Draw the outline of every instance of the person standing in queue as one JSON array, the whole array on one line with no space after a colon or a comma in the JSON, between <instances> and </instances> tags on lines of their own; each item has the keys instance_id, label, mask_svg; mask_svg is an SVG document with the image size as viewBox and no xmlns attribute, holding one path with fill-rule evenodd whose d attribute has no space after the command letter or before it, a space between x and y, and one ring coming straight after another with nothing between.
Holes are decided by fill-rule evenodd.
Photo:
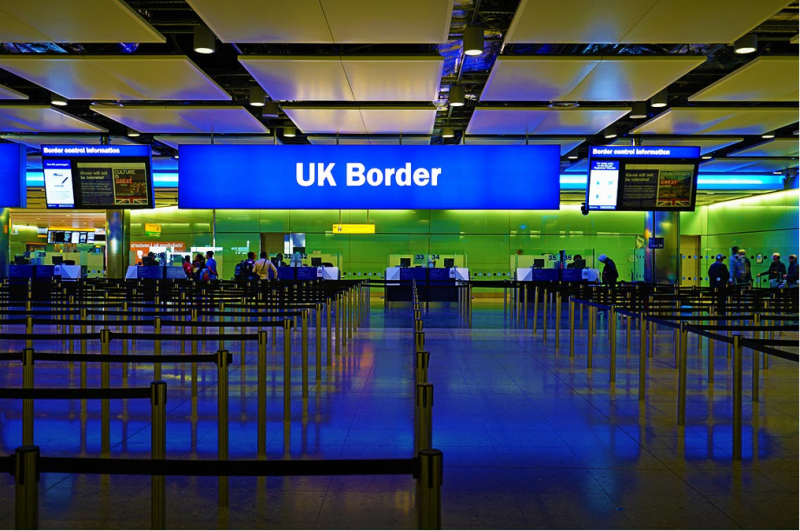
<instances>
[{"instance_id":1,"label":"person standing in queue","mask_svg":"<svg viewBox=\"0 0 800 531\"><path fill-rule=\"evenodd\" d=\"M789 264L787 273L784 276L788 288L798 288L798 268L797 255L793 254L789 256Z\"/></svg>"},{"instance_id":2,"label":"person standing in queue","mask_svg":"<svg viewBox=\"0 0 800 531\"><path fill-rule=\"evenodd\" d=\"M190 255L185 255L187 256L184 256L182 267L187 278L192 278L192 263Z\"/></svg>"},{"instance_id":3,"label":"person standing in queue","mask_svg":"<svg viewBox=\"0 0 800 531\"><path fill-rule=\"evenodd\" d=\"M768 278L770 289L776 289L780 286L787 273L785 265L781 262L779 253L773 253L772 257L772 261L766 273L760 273L756 276L759 278L763 275L766 274Z\"/></svg>"},{"instance_id":4,"label":"person standing in queue","mask_svg":"<svg viewBox=\"0 0 800 531\"><path fill-rule=\"evenodd\" d=\"M718 314L722 315L724 312L725 290L729 281L730 275L728 268L724 262L725 256L721 254L716 254L716 260L709 268L708 272L709 286L713 289Z\"/></svg>"},{"instance_id":5,"label":"person standing in queue","mask_svg":"<svg viewBox=\"0 0 800 531\"><path fill-rule=\"evenodd\" d=\"M209 279L214 280L218 279L217 264L216 260L213 258L214 252L210 250L206 252L206 267L209 272Z\"/></svg>"},{"instance_id":6,"label":"person standing in queue","mask_svg":"<svg viewBox=\"0 0 800 531\"><path fill-rule=\"evenodd\" d=\"M738 286L746 286L751 284L752 280L750 261L746 255L746 249L739 249L737 254L732 261L731 276L731 282Z\"/></svg>"},{"instance_id":7,"label":"person standing in queue","mask_svg":"<svg viewBox=\"0 0 800 531\"><path fill-rule=\"evenodd\" d=\"M253 267L253 272L257 279L265 280L269 278L269 271L272 270L274 278L277 279L278 275L277 269L273 263L269 260L265 251L260 252L260 259L256 261Z\"/></svg>"},{"instance_id":8,"label":"person standing in queue","mask_svg":"<svg viewBox=\"0 0 800 531\"><path fill-rule=\"evenodd\" d=\"M600 254L599 261L605 265L602 272L602 282L614 288L616 285L619 275L615 262L610 258L603 254Z\"/></svg>"}]
</instances>

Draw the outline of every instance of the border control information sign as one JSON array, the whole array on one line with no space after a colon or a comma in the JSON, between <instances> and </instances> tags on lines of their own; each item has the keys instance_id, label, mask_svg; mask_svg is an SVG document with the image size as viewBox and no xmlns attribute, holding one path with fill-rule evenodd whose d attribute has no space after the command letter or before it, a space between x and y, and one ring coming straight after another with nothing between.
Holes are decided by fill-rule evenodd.
<instances>
[{"instance_id":1,"label":"border control information sign","mask_svg":"<svg viewBox=\"0 0 800 531\"><path fill-rule=\"evenodd\" d=\"M601 146L590 148L589 173L586 202L588 210L657 211L655 210L692 211L695 205L698 161L700 154L698 147L682 147Z\"/></svg>"},{"instance_id":2,"label":"border control information sign","mask_svg":"<svg viewBox=\"0 0 800 531\"><path fill-rule=\"evenodd\" d=\"M181 145L179 193L179 208L256 209L490 209L513 210L529 209L558 210L560 201L560 147L555 145L519 146L408 146L230 145Z\"/></svg>"}]
</instances>

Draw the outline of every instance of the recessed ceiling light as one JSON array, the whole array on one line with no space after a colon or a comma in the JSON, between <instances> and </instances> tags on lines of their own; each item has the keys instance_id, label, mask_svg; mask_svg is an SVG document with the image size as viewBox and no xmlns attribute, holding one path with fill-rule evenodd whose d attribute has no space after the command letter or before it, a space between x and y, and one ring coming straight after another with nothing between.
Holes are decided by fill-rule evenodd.
<instances>
[{"instance_id":1,"label":"recessed ceiling light","mask_svg":"<svg viewBox=\"0 0 800 531\"><path fill-rule=\"evenodd\" d=\"M289 138L294 138L296 135L296 128L292 126L288 126L283 128L283 136Z\"/></svg>"},{"instance_id":2,"label":"recessed ceiling light","mask_svg":"<svg viewBox=\"0 0 800 531\"><path fill-rule=\"evenodd\" d=\"M609 139L617 137L617 133L616 128L614 125L609 125L604 131L604 138Z\"/></svg>"},{"instance_id":3,"label":"recessed ceiling light","mask_svg":"<svg viewBox=\"0 0 800 531\"><path fill-rule=\"evenodd\" d=\"M774 131L770 131L763 134L762 133L762 138L765 139L770 139L775 138L775 133Z\"/></svg>"},{"instance_id":4,"label":"recessed ceiling light","mask_svg":"<svg viewBox=\"0 0 800 531\"><path fill-rule=\"evenodd\" d=\"M216 38L213 32L206 26L202 24L200 24L194 27L194 51L201 54L211 54L215 52Z\"/></svg>"},{"instance_id":5,"label":"recessed ceiling light","mask_svg":"<svg viewBox=\"0 0 800 531\"><path fill-rule=\"evenodd\" d=\"M551 102L547 105L551 108L558 109L577 108L581 105L577 102Z\"/></svg>"},{"instance_id":6,"label":"recessed ceiling light","mask_svg":"<svg viewBox=\"0 0 800 531\"><path fill-rule=\"evenodd\" d=\"M51 103L52 105L61 106L66 106L67 104L67 99L55 93L51 92Z\"/></svg>"},{"instance_id":7,"label":"recessed ceiling light","mask_svg":"<svg viewBox=\"0 0 800 531\"><path fill-rule=\"evenodd\" d=\"M666 88L656 94L651 99L651 106L655 108L659 108L666 107L668 103L668 94Z\"/></svg>"},{"instance_id":8,"label":"recessed ceiling light","mask_svg":"<svg viewBox=\"0 0 800 531\"><path fill-rule=\"evenodd\" d=\"M568 154L568 159L573 160L577 160L579 158L577 154L570 154L569 156Z\"/></svg>"},{"instance_id":9,"label":"recessed ceiling light","mask_svg":"<svg viewBox=\"0 0 800 531\"><path fill-rule=\"evenodd\" d=\"M775 170L777 171L773 171L773 174L776 175L783 175L783 171Z\"/></svg>"},{"instance_id":10,"label":"recessed ceiling light","mask_svg":"<svg viewBox=\"0 0 800 531\"><path fill-rule=\"evenodd\" d=\"M442 138L452 138L455 136L455 132L454 128L450 127L443 127L442 130L442 135L441 133Z\"/></svg>"},{"instance_id":11,"label":"recessed ceiling light","mask_svg":"<svg viewBox=\"0 0 800 531\"><path fill-rule=\"evenodd\" d=\"M450 106L464 106L465 102L465 92L463 88L459 85L453 85L450 89L449 98L449 102Z\"/></svg>"},{"instance_id":12,"label":"recessed ceiling light","mask_svg":"<svg viewBox=\"0 0 800 531\"><path fill-rule=\"evenodd\" d=\"M264 90L259 86L254 86L249 89L249 106L262 107L265 105L266 94Z\"/></svg>"},{"instance_id":13,"label":"recessed ceiling light","mask_svg":"<svg viewBox=\"0 0 800 531\"><path fill-rule=\"evenodd\" d=\"M701 159L707 160L712 159L712 155L706 154L701 156Z\"/></svg>"},{"instance_id":14,"label":"recessed ceiling light","mask_svg":"<svg viewBox=\"0 0 800 531\"><path fill-rule=\"evenodd\" d=\"M743 36L736 40L734 44L734 52L737 54L747 54L755 52L757 49L757 35L752 33Z\"/></svg>"},{"instance_id":15,"label":"recessed ceiling light","mask_svg":"<svg viewBox=\"0 0 800 531\"><path fill-rule=\"evenodd\" d=\"M463 37L463 47L465 55L474 56L481 55L484 51L484 32L482 27L476 26L469 26L464 30Z\"/></svg>"},{"instance_id":16,"label":"recessed ceiling light","mask_svg":"<svg viewBox=\"0 0 800 531\"><path fill-rule=\"evenodd\" d=\"M277 118L280 113L280 108L277 102L271 101L265 103L262 115L264 117L273 118Z\"/></svg>"},{"instance_id":17,"label":"recessed ceiling light","mask_svg":"<svg viewBox=\"0 0 800 531\"><path fill-rule=\"evenodd\" d=\"M127 130L127 136L130 137L139 137L140 135L141 134L133 129L129 128Z\"/></svg>"},{"instance_id":18,"label":"recessed ceiling light","mask_svg":"<svg viewBox=\"0 0 800 531\"><path fill-rule=\"evenodd\" d=\"M642 119L647 117L647 102L636 102L632 104L632 109L628 116L632 119Z\"/></svg>"}]
</instances>

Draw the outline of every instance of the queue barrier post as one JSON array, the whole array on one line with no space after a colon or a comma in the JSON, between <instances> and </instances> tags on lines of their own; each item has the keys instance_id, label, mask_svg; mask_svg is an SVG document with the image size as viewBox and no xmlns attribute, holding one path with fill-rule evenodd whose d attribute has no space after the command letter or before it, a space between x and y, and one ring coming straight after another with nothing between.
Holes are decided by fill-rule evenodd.
<instances>
[{"instance_id":1,"label":"queue barrier post","mask_svg":"<svg viewBox=\"0 0 800 531\"><path fill-rule=\"evenodd\" d=\"M544 343L547 344L547 324L548 318L548 296L547 298L548 292L546 288L543 291L543 319L542 338Z\"/></svg>"},{"instance_id":2,"label":"queue barrier post","mask_svg":"<svg viewBox=\"0 0 800 531\"><path fill-rule=\"evenodd\" d=\"M608 313L609 317L608 326L608 332L610 344L610 374L609 376L611 384L614 385L616 381L616 327L617 312L615 306L611 305Z\"/></svg>"},{"instance_id":3,"label":"queue barrier post","mask_svg":"<svg viewBox=\"0 0 800 531\"><path fill-rule=\"evenodd\" d=\"M81 388L85 389L87 385L87 363L84 361L80 361L80 380ZM85 323L88 318L87 308L83 307L80 310L80 319L82 323L80 326L81 334L85 335L87 331ZM87 341L84 336L81 339L81 354L83 355L87 354ZM82 399L82 408L85 408L86 401Z\"/></svg>"},{"instance_id":4,"label":"queue barrier post","mask_svg":"<svg viewBox=\"0 0 800 531\"><path fill-rule=\"evenodd\" d=\"M332 366L332 346L331 323L331 298L327 296L325 305L326 323L326 363L328 367Z\"/></svg>"},{"instance_id":5,"label":"queue barrier post","mask_svg":"<svg viewBox=\"0 0 800 531\"><path fill-rule=\"evenodd\" d=\"M646 337L647 323L642 312L639 316L640 335L639 356L639 395L638 397L639 401L644 401L646 396Z\"/></svg>"},{"instance_id":6,"label":"queue barrier post","mask_svg":"<svg viewBox=\"0 0 800 531\"><path fill-rule=\"evenodd\" d=\"M468 324L469 328L472 328L472 305L473 307L472 285L468 283Z\"/></svg>"},{"instance_id":7,"label":"queue barrier post","mask_svg":"<svg viewBox=\"0 0 800 531\"><path fill-rule=\"evenodd\" d=\"M522 299L523 297L523 312L524 316L523 321L524 329L528 330L527 329L528 324L527 299L527 284L523 284Z\"/></svg>"},{"instance_id":8,"label":"queue barrier post","mask_svg":"<svg viewBox=\"0 0 800 531\"><path fill-rule=\"evenodd\" d=\"M101 455L106 456L110 455L110 403L109 399L101 399ZM105 328L100 331L101 345L101 355L110 355L110 348L111 334L110 330ZM104 389L110 389L110 367L108 363L101 363L101 387Z\"/></svg>"},{"instance_id":9,"label":"queue barrier post","mask_svg":"<svg viewBox=\"0 0 800 531\"><path fill-rule=\"evenodd\" d=\"M121 366L123 383L127 381L128 373L128 363L122 363ZM122 308L123 311L122 320L126 322L128 318L127 314L128 306L127 301L123 301ZM122 345L121 350L123 355L128 355L128 339L122 339ZM123 334L127 334L128 330L127 324L124 324L121 329ZM181 351L183 354L184 350Z\"/></svg>"},{"instance_id":10,"label":"queue barrier post","mask_svg":"<svg viewBox=\"0 0 800 531\"><path fill-rule=\"evenodd\" d=\"M292 321L284 318L283 325L284 356L283 371L283 391L284 407L283 418L284 422L290 422L291 418L291 338L290 334Z\"/></svg>"},{"instance_id":11,"label":"queue barrier post","mask_svg":"<svg viewBox=\"0 0 800 531\"><path fill-rule=\"evenodd\" d=\"M686 323L681 321L679 331L679 385L678 408L678 426L685 426L686 410L687 380L687 361L688 355L687 349L688 337L688 331L685 329Z\"/></svg>"},{"instance_id":12,"label":"queue barrier post","mask_svg":"<svg viewBox=\"0 0 800 531\"><path fill-rule=\"evenodd\" d=\"M22 438L23 446L32 446L34 443L34 399L23 399L23 420L22 425L23 429ZM33 358L34 350L31 348L25 348L22 355L23 369L23 389L34 389L34 375Z\"/></svg>"},{"instance_id":13,"label":"queue barrier post","mask_svg":"<svg viewBox=\"0 0 800 531\"><path fill-rule=\"evenodd\" d=\"M306 399L309 395L309 385L308 362L308 309L303 309L301 313L301 324L302 328L301 341L301 353L302 361L301 359L302 375L302 397Z\"/></svg>"},{"instance_id":14,"label":"queue barrier post","mask_svg":"<svg viewBox=\"0 0 800 531\"><path fill-rule=\"evenodd\" d=\"M341 328L340 309L341 305L340 298L341 300L340 294L336 294L334 298L334 306L335 328L335 356L338 358L340 354L340 346L342 342L341 333Z\"/></svg>"},{"instance_id":15,"label":"queue barrier post","mask_svg":"<svg viewBox=\"0 0 800 531\"><path fill-rule=\"evenodd\" d=\"M733 442L732 457L734 461L742 461L742 359L742 353L741 336L737 334L733 336L733 401Z\"/></svg>"},{"instance_id":16,"label":"queue barrier post","mask_svg":"<svg viewBox=\"0 0 800 531\"><path fill-rule=\"evenodd\" d=\"M422 350L416 350L415 371L415 384L418 385L422 383L427 383L428 371L430 356L430 352Z\"/></svg>"},{"instance_id":17,"label":"queue barrier post","mask_svg":"<svg viewBox=\"0 0 800 531\"><path fill-rule=\"evenodd\" d=\"M28 337L26 339L26 348L33 348L33 335L34 331L33 326L33 316L29 315L25 318L26 322L26 333Z\"/></svg>"},{"instance_id":18,"label":"queue barrier post","mask_svg":"<svg viewBox=\"0 0 800 531\"><path fill-rule=\"evenodd\" d=\"M417 503L418 520L417 525L418 529L425 530L441 529L441 488L443 476L443 453L437 449L424 449L418 453L418 460L420 468L418 476L417 487L418 498Z\"/></svg>"},{"instance_id":19,"label":"queue barrier post","mask_svg":"<svg viewBox=\"0 0 800 531\"><path fill-rule=\"evenodd\" d=\"M708 338L708 376L708 384L713 386L715 378L714 359L715 342L712 338Z\"/></svg>"},{"instance_id":20,"label":"queue barrier post","mask_svg":"<svg viewBox=\"0 0 800 531\"><path fill-rule=\"evenodd\" d=\"M191 394L193 407L196 408L197 402L197 395L198 385L197 381L198 377L197 362L191 362ZM191 355L194 356L198 355L198 341L195 339L190 340L191 348ZM191 317L193 322L197 322L197 309L192 309ZM191 327L192 333L196 333L197 329L196 327Z\"/></svg>"},{"instance_id":21,"label":"queue barrier post","mask_svg":"<svg viewBox=\"0 0 800 531\"><path fill-rule=\"evenodd\" d=\"M266 385L267 367L266 351L267 347L267 331L258 331L258 338L257 388L258 406L257 448L257 454L260 459L266 457L266 447L267 443L266 434L266 425L267 411L266 407L267 393Z\"/></svg>"},{"instance_id":22,"label":"queue barrier post","mask_svg":"<svg viewBox=\"0 0 800 531\"><path fill-rule=\"evenodd\" d=\"M574 315L576 303L572 297L568 298L569 318L570 340L569 353L569 357L574 359L575 347L575 315Z\"/></svg>"},{"instance_id":23,"label":"queue barrier post","mask_svg":"<svg viewBox=\"0 0 800 531\"><path fill-rule=\"evenodd\" d=\"M160 336L162 328L162 322L161 317L154 317L154 334ZM161 363L156 362L158 363L154 363L154 379L157 381L161 380ZM161 340L157 338L154 342L154 356L161 356Z\"/></svg>"},{"instance_id":24,"label":"queue barrier post","mask_svg":"<svg viewBox=\"0 0 800 531\"><path fill-rule=\"evenodd\" d=\"M39 482L40 478L39 467L40 450L38 446L22 446L15 449L14 475L15 479L15 529L38 529L39 519Z\"/></svg>"},{"instance_id":25,"label":"queue barrier post","mask_svg":"<svg viewBox=\"0 0 800 531\"><path fill-rule=\"evenodd\" d=\"M321 379L321 321L322 303L316 303L315 308L315 377L317 382L319 383Z\"/></svg>"},{"instance_id":26,"label":"queue barrier post","mask_svg":"<svg viewBox=\"0 0 800 531\"><path fill-rule=\"evenodd\" d=\"M594 305L589 305L588 311L587 334L587 368L591 369L593 362L593 354L594 332L596 309Z\"/></svg>"},{"instance_id":27,"label":"queue barrier post","mask_svg":"<svg viewBox=\"0 0 800 531\"><path fill-rule=\"evenodd\" d=\"M425 346L425 333L421 331L415 331L415 349L418 350L424 350Z\"/></svg>"},{"instance_id":28,"label":"queue barrier post","mask_svg":"<svg viewBox=\"0 0 800 531\"><path fill-rule=\"evenodd\" d=\"M752 402L759 402L759 392L760 394L759 385L760 381L759 372L759 353L756 349L752 349L752 391L751 398ZM761 323L761 316L758 314L754 314L754 325L758 327ZM753 333L754 338L759 338L759 332L755 331ZM765 360L768 356L764 353Z\"/></svg>"},{"instance_id":29,"label":"queue barrier post","mask_svg":"<svg viewBox=\"0 0 800 531\"><path fill-rule=\"evenodd\" d=\"M433 397L433 384L429 383L420 383L416 385L415 418L415 453L417 454L422 450L432 447L432 419Z\"/></svg>"},{"instance_id":30,"label":"queue barrier post","mask_svg":"<svg viewBox=\"0 0 800 531\"><path fill-rule=\"evenodd\" d=\"M557 292L555 296L555 307L554 324L555 346L557 350L560 346L560 338L561 316L561 293Z\"/></svg>"},{"instance_id":31,"label":"queue barrier post","mask_svg":"<svg viewBox=\"0 0 800 531\"><path fill-rule=\"evenodd\" d=\"M227 462L229 455L228 410L228 357L229 351L222 349L217 351L218 380L217 383L218 405L218 460ZM218 479L218 507L229 507L229 481L227 476L220 476Z\"/></svg>"},{"instance_id":32,"label":"queue barrier post","mask_svg":"<svg viewBox=\"0 0 800 531\"><path fill-rule=\"evenodd\" d=\"M150 386L151 392L151 458L155 460L166 459L166 412L167 390L166 382L160 381L153 381ZM166 489L165 476L151 476L151 529L166 529Z\"/></svg>"},{"instance_id":33,"label":"queue barrier post","mask_svg":"<svg viewBox=\"0 0 800 531\"><path fill-rule=\"evenodd\" d=\"M539 286L535 284L534 289L533 312L533 334L534 338L537 334L538 322L538 302L539 298L538 296L539 290Z\"/></svg>"}]
</instances>

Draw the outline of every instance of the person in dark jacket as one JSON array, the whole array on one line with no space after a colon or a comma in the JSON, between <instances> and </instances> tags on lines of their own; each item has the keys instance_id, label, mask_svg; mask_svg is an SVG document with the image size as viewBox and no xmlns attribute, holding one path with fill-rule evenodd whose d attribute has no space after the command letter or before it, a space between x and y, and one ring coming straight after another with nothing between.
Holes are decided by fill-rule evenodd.
<instances>
[{"instance_id":1,"label":"person in dark jacket","mask_svg":"<svg viewBox=\"0 0 800 531\"><path fill-rule=\"evenodd\" d=\"M712 289L716 308L719 315L724 315L724 306L726 295L726 288L729 282L730 274L727 266L724 262L726 256L718 254L714 263L709 268L708 273L709 285Z\"/></svg>"},{"instance_id":2,"label":"person in dark jacket","mask_svg":"<svg viewBox=\"0 0 800 531\"><path fill-rule=\"evenodd\" d=\"M798 284L798 264L796 255L793 254L789 256L789 264L787 273L784 277L786 281L787 287L792 288L797 288Z\"/></svg>"},{"instance_id":3,"label":"person in dark jacket","mask_svg":"<svg viewBox=\"0 0 800 531\"><path fill-rule=\"evenodd\" d=\"M779 253L774 253L772 256L772 261L766 273L760 273L756 276L759 277L766 274L769 280L770 288L775 289L779 287L787 273L785 265L781 262Z\"/></svg>"},{"instance_id":4,"label":"person in dark jacket","mask_svg":"<svg viewBox=\"0 0 800 531\"><path fill-rule=\"evenodd\" d=\"M752 283L751 264L745 249L739 249L737 254L733 259L731 267L731 280L735 285L748 286Z\"/></svg>"},{"instance_id":5,"label":"person in dark jacket","mask_svg":"<svg viewBox=\"0 0 800 531\"><path fill-rule=\"evenodd\" d=\"M615 262L604 254L600 254L599 261L603 263L604 267L602 273L602 279L604 283L615 288L619 275Z\"/></svg>"}]
</instances>

